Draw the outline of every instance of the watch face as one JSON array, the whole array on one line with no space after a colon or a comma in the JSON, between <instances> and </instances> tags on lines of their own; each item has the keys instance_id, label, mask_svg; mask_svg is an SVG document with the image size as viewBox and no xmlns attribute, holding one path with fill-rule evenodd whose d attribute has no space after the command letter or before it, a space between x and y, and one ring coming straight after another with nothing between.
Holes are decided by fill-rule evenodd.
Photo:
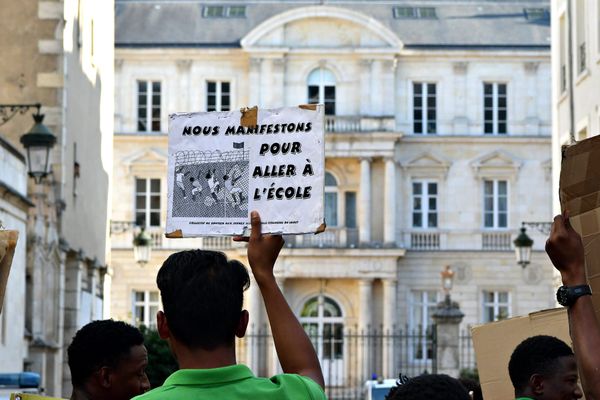
<instances>
[{"instance_id":1,"label":"watch face","mask_svg":"<svg viewBox=\"0 0 600 400\"><path fill-rule=\"evenodd\" d=\"M558 303L563 306L567 306L569 301L568 296L568 290L565 286L561 286L557 291L556 295Z\"/></svg>"}]
</instances>

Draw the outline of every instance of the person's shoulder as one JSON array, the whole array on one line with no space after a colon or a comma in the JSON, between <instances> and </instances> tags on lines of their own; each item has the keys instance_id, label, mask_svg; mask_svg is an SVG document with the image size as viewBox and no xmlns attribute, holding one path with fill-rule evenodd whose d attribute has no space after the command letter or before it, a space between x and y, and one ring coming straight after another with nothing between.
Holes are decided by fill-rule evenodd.
<instances>
[{"instance_id":1,"label":"person's shoulder","mask_svg":"<svg viewBox=\"0 0 600 400\"><path fill-rule=\"evenodd\" d=\"M298 394L308 395L307 399L314 400L327 400L324 390L313 379L297 374L282 374L273 376L270 380L283 386L291 393Z\"/></svg>"},{"instance_id":2,"label":"person's shoulder","mask_svg":"<svg viewBox=\"0 0 600 400\"><path fill-rule=\"evenodd\" d=\"M148 400L159 399L164 399L163 395L165 390L163 386L159 386L143 394L137 396L131 399L132 400Z\"/></svg>"}]
</instances>

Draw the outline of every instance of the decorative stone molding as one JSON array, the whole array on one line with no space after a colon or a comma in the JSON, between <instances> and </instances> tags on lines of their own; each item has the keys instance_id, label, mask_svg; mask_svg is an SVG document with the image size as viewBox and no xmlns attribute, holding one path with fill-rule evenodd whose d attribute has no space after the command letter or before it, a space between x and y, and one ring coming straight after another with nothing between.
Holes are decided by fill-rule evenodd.
<instances>
[{"instance_id":1,"label":"decorative stone molding","mask_svg":"<svg viewBox=\"0 0 600 400\"><path fill-rule=\"evenodd\" d=\"M176 66L179 72L186 72L190 70L192 64L192 60L188 59L182 59L176 61Z\"/></svg>"},{"instance_id":2,"label":"decorative stone molding","mask_svg":"<svg viewBox=\"0 0 600 400\"><path fill-rule=\"evenodd\" d=\"M477 158L470 162L470 165L473 170L475 175L478 179L489 178L506 178L512 180L516 179L518 172L522 165L522 162L514 156L503 150L497 150L490 153L485 154Z\"/></svg>"},{"instance_id":3,"label":"decorative stone molding","mask_svg":"<svg viewBox=\"0 0 600 400\"><path fill-rule=\"evenodd\" d=\"M128 167L128 171L131 175L142 176L154 176L158 173L162 173L166 169L168 157L163 149L151 148L136 153L121 160L122 164Z\"/></svg>"},{"instance_id":4,"label":"decorative stone molding","mask_svg":"<svg viewBox=\"0 0 600 400\"><path fill-rule=\"evenodd\" d=\"M436 178L442 180L446 178L449 169L452 163L442 156L433 152L427 151L416 156L401 163L402 168L407 171L407 174L414 178Z\"/></svg>"},{"instance_id":5,"label":"decorative stone molding","mask_svg":"<svg viewBox=\"0 0 600 400\"><path fill-rule=\"evenodd\" d=\"M537 73L540 63L538 62L525 62L523 65L526 73L530 74L534 74Z\"/></svg>"},{"instance_id":6,"label":"decorative stone molding","mask_svg":"<svg viewBox=\"0 0 600 400\"><path fill-rule=\"evenodd\" d=\"M468 62L456 62L454 63L453 64L453 68L454 74L459 75L464 75L467 73L468 67Z\"/></svg>"}]
</instances>

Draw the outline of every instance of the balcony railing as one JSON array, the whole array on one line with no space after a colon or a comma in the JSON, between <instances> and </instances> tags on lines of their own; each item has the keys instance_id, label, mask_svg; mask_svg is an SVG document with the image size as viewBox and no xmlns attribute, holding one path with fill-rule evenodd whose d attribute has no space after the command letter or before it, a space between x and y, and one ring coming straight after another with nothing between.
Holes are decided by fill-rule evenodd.
<instances>
[{"instance_id":1,"label":"balcony railing","mask_svg":"<svg viewBox=\"0 0 600 400\"><path fill-rule=\"evenodd\" d=\"M242 243L233 242L230 237L203 237L195 238L169 239L164 237L164 229L160 227L151 227L146 229L152 240L152 247L155 249L162 249L167 250L171 249L176 250L195 248L199 248L209 250L226 250L238 247L243 247ZM133 238L138 230L128 230L123 232L112 232L110 237L112 249L129 249L133 247Z\"/></svg>"},{"instance_id":2,"label":"balcony railing","mask_svg":"<svg viewBox=\"0 0 600 400\"><path fill-rule=\"evenodd\" d=\"M490 251L504 251L512 249L512 242L515 236L515 232L509 231L492 231L488 232L482 232L482 249Z\"/></svg>"},{"instance_id":3,"label":"balcony railing","mask_svg":"<svg viewBox=\"0 0 600 400\"><path fill-rule=\"evenodd\" d=\"M326 231L316 235L312 234L304 235L294 235L286 236L286 247L301 248L356 248L359 244L359 236L357 228L327 228Z\"/></svg>"},{"instance_id":4,"label":"balcony railing","mask_svg":"<svg viewBox=\"0 0 600 400\"><path fill-rule=\"evenodd\" d=\"M395 128L395 120L393 116L376 117L354 116L335 116L329 115L325 117L325 128L326 132L337 133L362 132L385 131L393 131Z\"/></svg>"},{"instance_id":5,"label":"balcony railing","mask_svg":"<svg viewBox=\"0 0 600 400\"><path fill-rule=\"evenodd\" d=\"M441 250L441 236L439 232L435 231L413 231L408 233L407 241L410 245L410 249L415 250Z\"/></svg>"}]
</instances>

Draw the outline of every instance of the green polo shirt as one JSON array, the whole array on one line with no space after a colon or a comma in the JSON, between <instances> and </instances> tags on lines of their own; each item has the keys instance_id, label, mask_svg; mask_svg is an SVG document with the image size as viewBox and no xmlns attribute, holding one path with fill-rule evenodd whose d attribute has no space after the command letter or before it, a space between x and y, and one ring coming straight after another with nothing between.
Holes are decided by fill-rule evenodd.
<instances>
[{"instance_id":1,"label":"green polo shirt","mask_svg":"<svg viewBox=\"0 0 600 400\"><path fill-rule=\"evenodd\" d=\"M277 375L271 378L263 378L255 377L250 369L244 365L233 365L228 367L209 369L185 369L176 371L168 377L162 386L134 398L134 400L149 400L192 399L196 400L213 399L233 400L240 399L297 399L318 400L327 399L322 388L315 382L309 378L294 374L285 374Z\"/></svg>"}]
</instances>

